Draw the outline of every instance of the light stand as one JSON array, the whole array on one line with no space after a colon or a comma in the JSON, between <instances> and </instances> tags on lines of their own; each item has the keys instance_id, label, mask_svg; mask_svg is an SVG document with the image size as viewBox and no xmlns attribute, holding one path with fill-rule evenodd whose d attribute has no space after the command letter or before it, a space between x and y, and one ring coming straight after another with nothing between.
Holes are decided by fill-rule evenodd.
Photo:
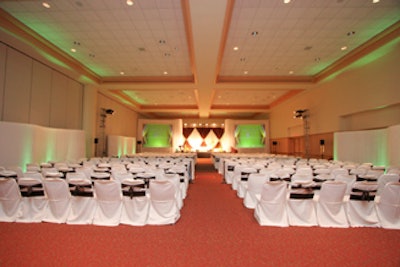
<instances>
[{"instance_id":1,"label":"light stand","mask_svg":"<svg viewBox=\"0 0 400 267\"><path fill-rule=\"evenodd\" d=\"M107 149L106 144L107 146L106 137L106 119L107 115L112 115L114 112L114 110L110 109L101 108L100 112L100 116L99 131L102 148L101 155L102 156L104 157L107 156ZM96 148L96 150L96 155L98 152Z\"/></svg>"},{"instance_id":2,"label":"light stand","mask_svg":"<svg viewBox=\"0 0 400 267\"><path fill-rule=\"evenodd\" d=\"M294 111L294 118L299 118L303 120L304 138L305 152L305 156L308 160L310 157L310 149L309 132L310 128L309 123L309 111L306 109L302 110L298 110Z\"/></svg>"},{"instance_id":3,"label":"light stand","mask_svg":"<svg viewBox=\"0 0 400 267\"><path fill-rule=\"evenodd\" d=\"M320 151L321 159L325 158L324 157L325 147L325 141L326 140L322 139L320 141Z\"/></svg>"}]
</instances>

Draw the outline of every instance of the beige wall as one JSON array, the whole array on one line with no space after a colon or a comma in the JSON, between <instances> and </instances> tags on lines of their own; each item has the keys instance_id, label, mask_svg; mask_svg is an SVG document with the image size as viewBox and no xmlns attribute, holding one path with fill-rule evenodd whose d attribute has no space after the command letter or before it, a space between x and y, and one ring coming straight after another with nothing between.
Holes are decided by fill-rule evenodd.
<instances>
[{"instance_id":1,"label":"beige wall","mask_svg":"<svg viewBox=\"0 0 400 267\"><path fill-rule=\"evenodd\" d=\"M96 124L96 139L97 137L99 142L96 146L95 155L102 156L107 154L105 150L107 146L105 143L106 137L110 135L117 136L136 137L137 126L138 120L138 114L134 111L133 111L101 93L98 93L97 97L96 114L95 118ZM105 128L100 128L101 118L101 108L110 109L114 110L114 113L111 115L107 115L105 119Z\"/></svg>"},{"instance_id":2,"label":"beige wall","mask_svg":"<svg viewBox=\"0 0 400 267\"><path fill-rule=\"evenodd\" d=\"M0 115L0 120L4 121L34 124L48 127L70 129L82 129L83 89L83 85L71 79L57 71L12 48L0 43Z\"/></svg>"},{"instance_id":3,"label":"beige wall","mask_svg":"<svg viewBox=\"0 0 400 267\"><path fill-rule=\"evenodd\" d=\"M340 131L367 129L385 127L400 123L400 114L397 106L400 102L399 70L400 66L400 38L379 49L365 59L359 61L333 77L329 77L324 81L299 95L273 108L270 115L271 138L279 138L291 136L292 129L302 129L302 121L298 119L293 119L293 111L299 109L310 109L310 134L329 133ZM366 119L365 114L370 119Z\"/></svg>"}]
</instances>

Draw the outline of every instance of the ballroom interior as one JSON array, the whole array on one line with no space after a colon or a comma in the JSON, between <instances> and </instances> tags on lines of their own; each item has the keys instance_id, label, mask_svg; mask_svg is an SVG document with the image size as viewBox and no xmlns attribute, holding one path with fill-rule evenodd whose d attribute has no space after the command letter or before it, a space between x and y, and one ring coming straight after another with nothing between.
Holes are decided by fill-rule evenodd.
<instances>
[{"instance_id":1,"label":"ballroom interior","mask_svg":"<svg viewBox=\"0 0 400 267\"><path fill-rule=\"evenodd\" d=\"M226 152L256 152L360 162L372 162L376 165L400 166L399 146L400 102L398 75L400 56L400 5L397 0L385 1L338 0L334 1L189 0L83 1L0 1L0 125L2 129L0 165L24 165L29 162L55 161L107 156L111 157L146 152L195 152L199 153ZM262 128L261 145L247 148L238 146L239 125L255 125ZM156 147L146 146L145 132L151 125L166 125L170 127L168 146Z\"/></svg>"}]
</instances>

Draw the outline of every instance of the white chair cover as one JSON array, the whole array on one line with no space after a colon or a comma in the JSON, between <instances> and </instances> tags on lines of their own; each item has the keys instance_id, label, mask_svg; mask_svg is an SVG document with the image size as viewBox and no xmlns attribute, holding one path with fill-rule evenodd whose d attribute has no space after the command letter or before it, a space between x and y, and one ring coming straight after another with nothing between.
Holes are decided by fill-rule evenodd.
<instances>
[{"instance_id":1,"label":"white chair cover","mask_svg":"<svg viewBox=\"0 0 400 267\"><path fill-rule=\"evenodd\" d=\"M180 185L181 187L180 179L179 175L175 173L168 173L163 175L162 179L164 179L171 182L175 185L175 197L179 208L180 210L183 206L183 201Z\"/></svg>"},{"instance_id":2,"label":"white chair cover","mask_svg":"<svg viewBox=\"0 0 400 267\"><path fill-rule=\"evenodd\" d=\"M313 199L299 199L289 198L287 204L287 211L288 215L289 225L294 226L317 226L317 221L314 203Z\"/></svg>"},{"instance_id":3,"label":"white chair cover","mask_svg":"<svg viewBox=\"0 0 400 267\"><path fill-rule=\"evenodd\" d=\"M263 184L269 180L269 176L268 174L260 173L253 173L249 175L248 179L247 186L245 189L243 202L245 207L252 209L254 209L256 206L261 196L261 192L263 188Z\"/></svg>"},{"instance_id":4,"label":"white chair cover","mask_svg":"<svg viewBox=\"0 0 400 267\"><path fill-rule=\"evenodd\" d=\"M47 222L58 223L65 223L67 219L71 209L71 196L67 182L65 180L58 178L48 178L43 181L44 188L48 199L48 204L45 215L43 221Z\"/></svg>"},{"instance_id":5,"label":"white chair cover","mask_svg":"<svg viewBox=\"0 0 400 267\"><path fill-rule=\"evenodd\" d=\"M259 224L263 226L277 226L284 227L289 226L287 213L286 208L286 203L288 190L287 187L287 183L283 181L275 181L271 182L266 182L262 187L261 197L255 209L254 215Z\"/></svg>"},{"instance_id":6,"label":"white chair cover","mask_svg":"<svg viewBox=\"0 0 400 267\"><path fill-rule=\"evenodd\" d=\"M187 191L189 184L189 176L187 168L184 164L177 164L179 165L175 165L170 169L167 171L171 172L176 173L179 175L180 179L180 187L181 195L182 199L185 199L187 195Z\"/></svg>"},{"instance_id":7,"label":"white chair cover","mask_svg":"<svg viewBox=\"0 0 400 267\"><path fill-rule=\"evenodd\" d=\"M22 210L22 214L17 218L16 222L29 222L27 223L36 222L42 222L43 219L46 213L48 203L47 198L44 194L44 190L42 182L34 178L23 177L18 179L18 183L20 187L21 195L22 191L31 196L22 196L22 203L23 201ZM21 190L21 186L25 188ZM41 193L42 195L36 194Z\"/></svg>"},{"instance_id":8,"label":"white chair cover","mask_svg":"<svg viewBox=\"0 0 400 267\"><path fill-rule=\"evenodd\" d=\"M237 165L235 168L232 183L232 187L234 190L238 190L240 182L242 181L242 177L245 176L247 176L252 173L256 173L257 171L255 168L249 167L245 165ZM248 182L246 181L245 181L246 183Z\"/></svg>"},{"instance_id":9,"label":"white chair cover","mask_svg":"<svg viewBox=\"0 0 400 267\"><path fill-rule=\"evenodd\" d=\"M235 167L237 164L236 162L228 160L225 160L224 162L225 166L224 175L225 182L228 184L232 184L233 180L234 173Z\"/></svg>"},{"instance_id":10,"label":"white chair cover","mask_svg":"<svg viewBox=\"0 0 400 267\"><path fill-rule=\"evenodd\" d=\"M118 181L112 180L94 180L94 186L95 196L97 204L96 210L94 214L93 221L93 225L114 226L119 225L121 215L122 207L122 196L121 185Z\"/></svg>"},{"instance_id":11,"label":"white chair cover","mask_svg":"<svg viewBox=\"0 0 400 267\"><path fill-rule=\"evenodd\" d=\"M147 222L149 212L150 202L148 195L138 196L127 196L123 195L123 204L120 222L122 224L137 226L144 226ZM144 185L144 182L140 180L126 179L123 183L131 186L135 186Z\"/></svg>"},{"instance_id":12,"label":"white chair cover","mask_svg":"<svg viewBox=\"0 0 400 267\"><path fill-rule=\"evenodd\" d=\"M379 219L376 212L374 200L351 199L351 196L349 200L346 204L346 209L349 223L351 227L380 227ZM356 182L352 188L365 191L376 191L378 186L377 183L365 182Z\"/></svg>"},{"instance_id":13,"label":"white chair cover","mask_svg":"<svg viewBox=\"0 0 400 267\"><path fill-rule=\"evenodd\" d=\"M352 189L354 184L356 181L356 175L344 174L339 174L333 179L336 181L345 182L347 184L346 191L345 195L350 195Z\"/></svg>"},{"instance_id":14,"label":"white chair cover","mask_svg":"<svg viewBox=\"0 0 400 267\"><path fill-rule=\"evenodd\" d=\"M79 195L75 196L73 195L71 199L71 210L67 220L67 224L92 224L95 210L96 206L96 202L93 195L93 190L91 181L86 178L81 180L77 179L72 179L68 182L81 187L88 196L81 196Z\"/></svg>"},{"instance_id":15,"label":"white chair cover","mask_svg":"<svg viewBox=\"0 0 400 267\"><path fill-rule=\"evenodd\" d=\"M344 168L336 168L331 170L331 174L333 177L337 177L339 175L349 175L349 173L348 169Z\"/></svg>"},{"instance_id":16,"label":"white chair cover","mask_svg":"<svg viewBox=\"0 0 400 267\"><path fill-rule=\"evenodd\" d=\"M12 222L16 221L17 217L21 216L22 210L21 194L17 183L14 178L0 178L0 221L7 222Z\"/></svg>"},{"instance_id":17,"label":"white chair cover","mask_svg":"<svg viewBox=\"0 0 400 267\"><path fill-rule=\"evenodd\" d=\"M382 192L386 184L390 182L399 182L400 180L400 175L395 173L391 173L389 174L385 174L381 175L378 179L378 184L377 195L380 195Z\"/></svg>"},{"instance_id":18,"label":"white chair cover","mask_svg":"<svg viewBox=\"0 0 400 267\"><path fill-rule=\"evenodd\" d=\"M154 225L169 224L174 224L180 217L180 211L178 205L176 201L175 192L175 185L169 181L161 180L163 181L153 180L150 183L150 207L148 220L148 224Z\"/></svg>"},{"instance_id":19,"label":"white chair cover","mask_svg":"<svg viewBox=\"0 0 400 267\"><path fill-rule=\"evenodd\" d=\"M127 179L131 179L130 180L134 177L132 173L126 172L113 172L112 177L116 180L120 182L122 182Z\"/></svg>"},{"instance_id":20,"label":"white chair cover","mask_svg":"<svg viewBox=\"0 0 400 267\"><path fill-rule=\"evenodd\" d=\"M392 229L400 229L400 182L390 182L385 185L381 195L376 197L376 207L378 216L380 223L383 228Z\"/></svg>"},{"instance_id":21,"label":"white chair cover","mask_svg":"<svg viewBox=\"0 0 400 267\"><path fill-rule=\"evenodd\" d=\"M302 174L296 173L292 176L291 180L291 184L295 185L304 184L312 183L313 181L313 175L311 174Z\"/></svg>"},{"instance_id":22,"label":"white chair cover","mask_svg":"<svg viewBox=\"0 0 400 267\"><path fill-rule=\"evenodd\" d=\"M331 181L327 181L322 184L321 189L319 196L315 199L316 203L316 210L318 225L322 227L340 227L344 228L349 226L346 214L344 198L347 186L345 182Z\"/></svg>"}]
</instances>

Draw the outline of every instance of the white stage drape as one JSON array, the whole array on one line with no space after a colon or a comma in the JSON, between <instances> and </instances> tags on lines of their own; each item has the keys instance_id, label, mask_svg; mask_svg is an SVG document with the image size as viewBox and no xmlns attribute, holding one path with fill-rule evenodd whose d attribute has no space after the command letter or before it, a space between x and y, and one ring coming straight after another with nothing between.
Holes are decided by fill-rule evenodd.
<instances>
[{"instance_id":1,"label":"white stage drape","mask_svg":"<svg viewBox=\"0 0 400 267\"><path fill-rule=\"evenodd\" d=\"M83 130L60 129L44 127L35 125L9 122L0 122L0 166L19 166L24 168L27 163L38 163L50 161L59 161L78 160L85 157L85 135Z\"/></svg>"},{"instance_id":2,"label":"white stage drape","mask_svg":"<svg viewBox=\"0 0 400 267\"><path fill-rule=\"evenodd\" d=\"M335 160L356 162L361 163L369 162L379 166L400 166L400 124L383 129L362 131L340 132L334 133L334 156Z\"/></svg>"}]
</instances>

